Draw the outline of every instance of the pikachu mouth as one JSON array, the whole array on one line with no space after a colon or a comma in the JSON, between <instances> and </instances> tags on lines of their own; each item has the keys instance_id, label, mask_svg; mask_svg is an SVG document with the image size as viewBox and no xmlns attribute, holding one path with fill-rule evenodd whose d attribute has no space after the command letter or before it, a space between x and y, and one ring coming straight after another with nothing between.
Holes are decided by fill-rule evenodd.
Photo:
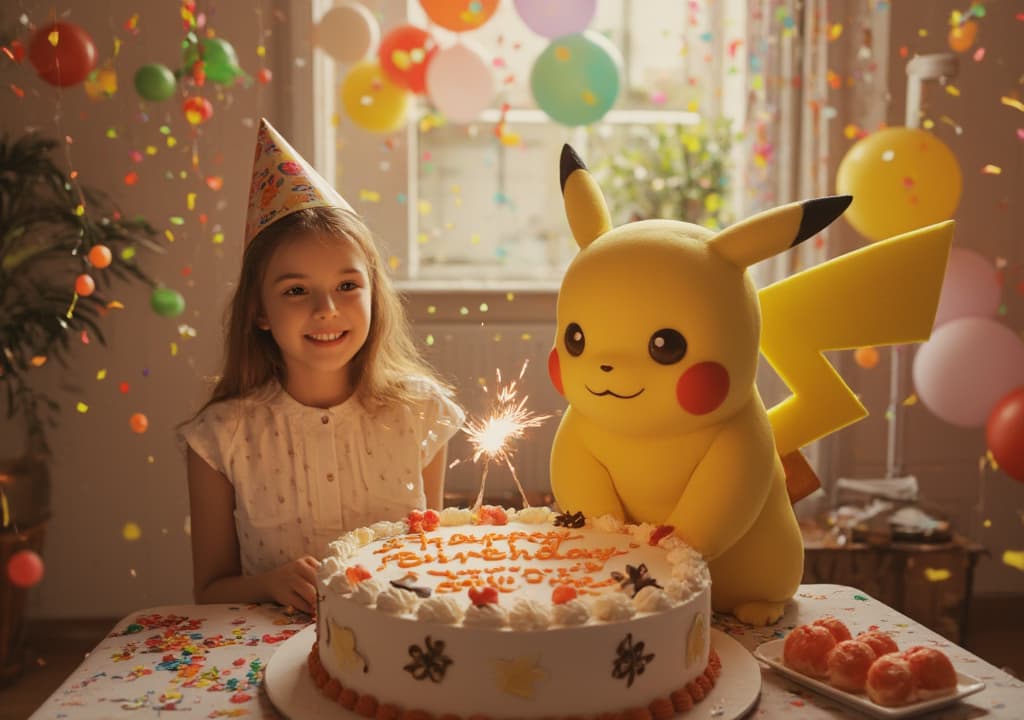
<instances>
[{"instance_id":1,"label":"pikachu mouth","mask_svg":"<svg viewBox=\"0 0 1024 720\"><path fill-rule=\"evenodd\" d=\"M631 399L638 396L644 392L645 388L642 388L635 393L627 395L618 394L608 389L598 392L585 385L588 392L597 397L610 396L620 399Z\"/></svg>"}]
</instances>

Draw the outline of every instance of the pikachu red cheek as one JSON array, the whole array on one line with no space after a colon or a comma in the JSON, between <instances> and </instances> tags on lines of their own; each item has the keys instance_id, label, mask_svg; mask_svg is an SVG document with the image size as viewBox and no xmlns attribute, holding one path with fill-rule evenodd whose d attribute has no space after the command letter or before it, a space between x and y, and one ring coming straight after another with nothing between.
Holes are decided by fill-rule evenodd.
<instances>
[{"instance_id":1,"label":"pikachu red cheek","mask_svg":"<svg viewBox=\"0 0 1024 720\"><path fill-rule=\"evenodd\" d=\"M676 387L677 401L684 410L695 415L702 415L712 412L720 406L728 394L729 386L729 376L727 370L719 363L708 361L691 366L680 378Z\"/></svg>"},{"instance_id":2,"label":"pikachu red cheek","mask_svg":"<svg viewBox=\"0 0 1024 720\"><path fill-rule=\"evenodd\" d=\"M549 376L554 387L558 393L564 397L564 392L561 378L559 357L557 352L557 348L553 348L549 354L548 363L548 368Z\"/></svg>"}]
</instances>

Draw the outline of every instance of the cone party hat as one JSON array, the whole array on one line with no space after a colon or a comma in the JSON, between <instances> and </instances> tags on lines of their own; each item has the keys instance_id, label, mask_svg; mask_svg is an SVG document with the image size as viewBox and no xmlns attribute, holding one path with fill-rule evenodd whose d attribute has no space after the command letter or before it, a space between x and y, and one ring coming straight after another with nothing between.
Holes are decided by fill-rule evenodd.
<instances>
[{"instance_id":1,"label":"cone party hat","mask_svg":"<svg viewBox=\"0 0 1024 720\"><path fill-rule=\"evenodd\" d=\"M258 233L278 220L298 210L313 207L334 207L354 212L350 205L280 134L266 119L261 119L257 138L253 170L249 195L244 240L246 247Z\"/></svg>"}]
</instances>

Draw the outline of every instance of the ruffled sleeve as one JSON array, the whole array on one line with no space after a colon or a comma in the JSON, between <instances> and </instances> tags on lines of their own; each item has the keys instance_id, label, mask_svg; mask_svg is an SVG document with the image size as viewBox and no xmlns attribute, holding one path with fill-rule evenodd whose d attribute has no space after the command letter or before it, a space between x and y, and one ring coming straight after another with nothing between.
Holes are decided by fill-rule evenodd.
<instances>
[{"instance_id":1,"label":"ruffled sleeve","mask_svg":"<svg viewBox=\"0 0 1024 720\"><path fill-rule=\"evenodd\" d=\"M197 416L180 427L176 434L177 444L184 454L189 447L207 463L210 467L228 477L227 469L230 444L237 431L239 420L236 404L229 401L216 404L206 408Z\"/></svg>"},{"instance_id":2,"label":"ruffled sleeve","mask_svg":"<svg viewBox=\"0 0 1024 720\"><path fill-rule=\"evenodd\" d=\"M461 428L465 419L464 411L441 386L428 378L418 378L417 382L421 384L425 392L419 416L420 421L418 432L421 464L425 465L431 461L437 453Z\"/></svg>"}]
</instances>

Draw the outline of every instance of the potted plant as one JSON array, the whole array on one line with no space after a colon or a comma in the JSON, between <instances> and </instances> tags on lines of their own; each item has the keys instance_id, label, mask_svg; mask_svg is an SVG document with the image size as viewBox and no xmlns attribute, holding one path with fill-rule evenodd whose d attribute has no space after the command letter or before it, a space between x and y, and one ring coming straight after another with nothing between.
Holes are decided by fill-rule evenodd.
<instances>
[{"instance_id":1,"label":"potted plant","mask_svg":"<svg viewBox=\"0 0 1024 720\"><path fill-rule=\"evenodd\" d=\"M732 221L728 197L730 189L728 175L732 136L729 121L722 119L693 125L662 124L622 126L594 141L602 148L596 155L601 158L592 171L607 199L615 224L642 219L661 218L681 220L714 229L724 227Z\"/></svg>"},{"instance_id":2,"label":"potted plant","mask_svg":"<svg viewBox=\"0 0 1024 720\"><path fill-rule=\"evenodd\" d=\"M25 548L40 551L49 514L50 487L47 469L50 450L46 431L54 426L60 405L50 393L33 385L33 372L43 364L56 362L65 367L73 345L84 332L102 344L106 342L99 320L108 307L102 291L115 282L127 280L151 281L133 262L138 247L162 250L154 241L157 231L142 219L125 219L105 194L79 185L51 158L58 141L28 133L16 139L0 138L0 380L9 418L26 430L19 457L0 461L0 685L19 674L26 590L15 586L8 577L8 561L13 554Z\"/></svg>"}]
</instances>

